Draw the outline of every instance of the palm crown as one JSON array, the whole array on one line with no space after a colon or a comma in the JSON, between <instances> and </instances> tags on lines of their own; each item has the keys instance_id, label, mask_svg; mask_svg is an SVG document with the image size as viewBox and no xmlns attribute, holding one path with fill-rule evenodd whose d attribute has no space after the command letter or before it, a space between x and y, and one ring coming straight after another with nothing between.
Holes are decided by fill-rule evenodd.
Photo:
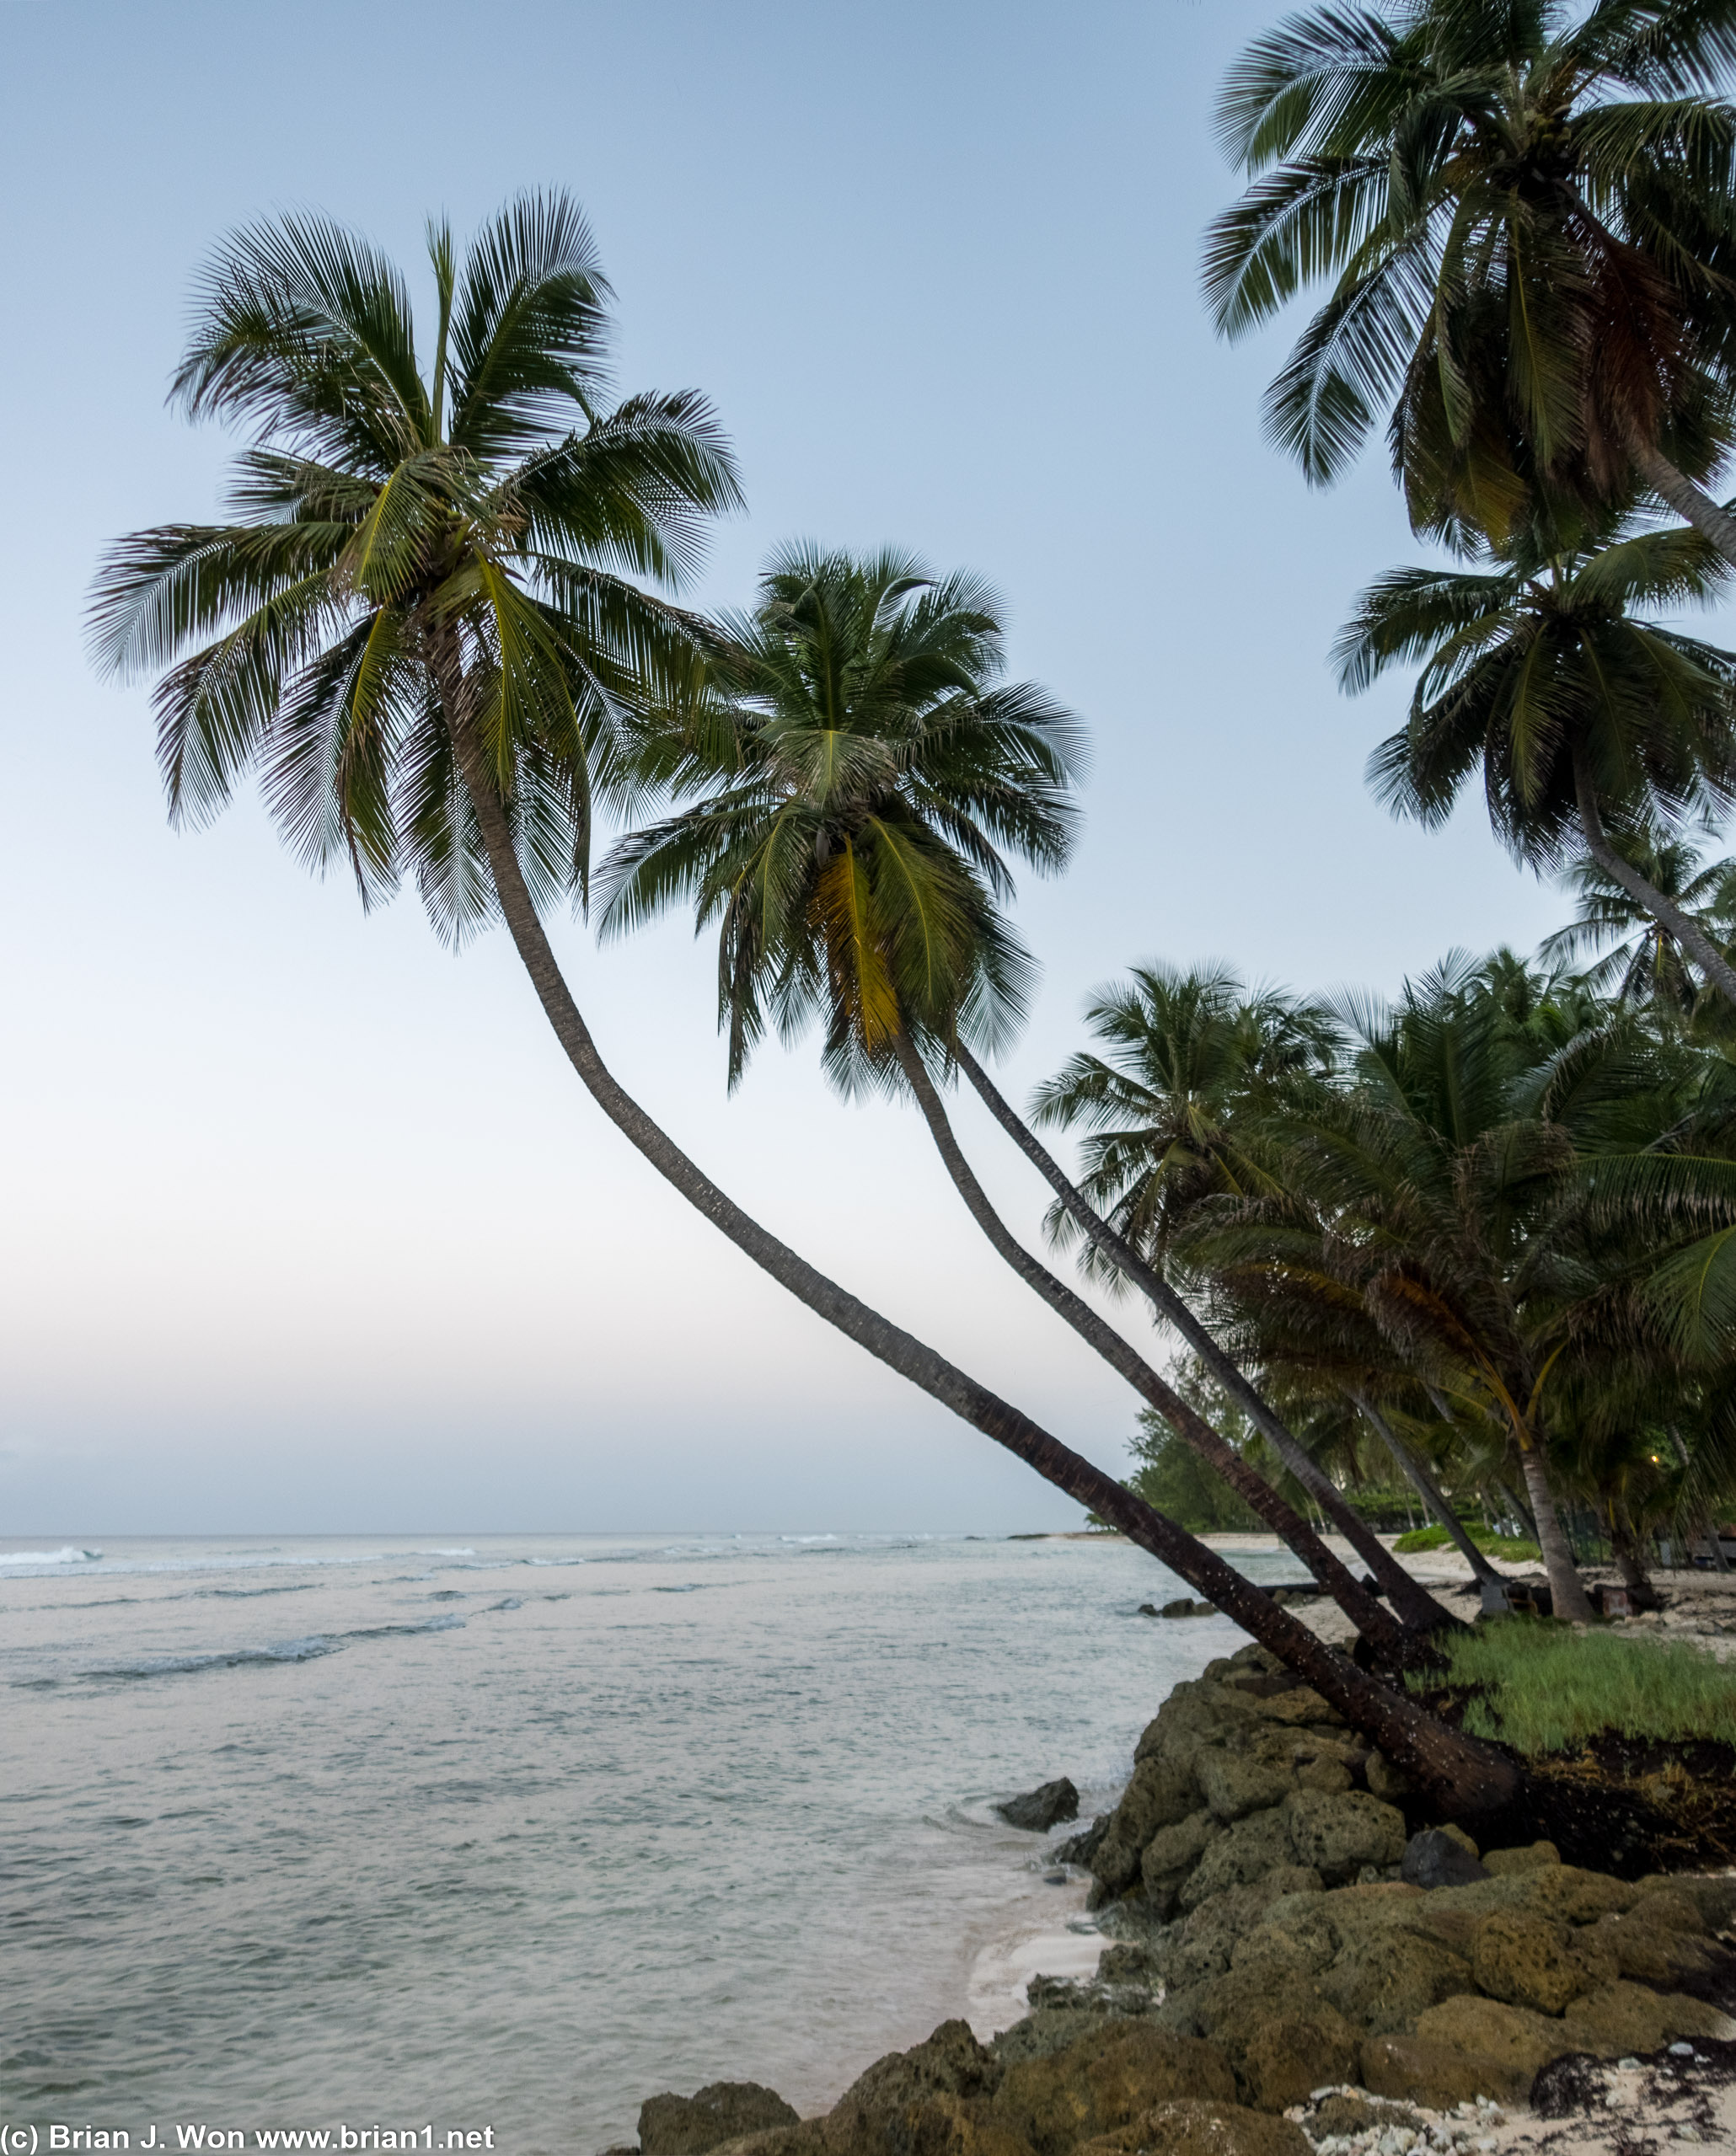
<instances>
[{"instance_id":1,"label":"palm crown","mask_svg":"<svg viewBox=\"0 0 1736 2156\"><path fill-rule=\"evenodd\" d=\"M235 236L208 269L174 394L191 416L223 418L252 433L233 469L231 523L157 527L119 542L99 575L92 616L99 659L126 674L173 665L157 690L160 759L174 817L199 820L218 811L251 766L287 839L316 867L346 858L367 901L413 875L436 926L453 939L491 914L496 901L458 757L473 751L507 809L521 865L538 900L584 889L593 800L630 787L624 719L686 648L683 618L631 580L673 580L694 559L705 516L740 500L732 461L704 400L691 392L604 402L610 291L577 206L559 195L519 198L481 232L459 264L447 228L430 227L429 254L438 310L431 369L422 371L405 281L372 248L322 219L295 217Z\"/></svg>"},{"instance_id":2,"label":"palm crown","mask_svg":"<svg viewBox=\"0 0 1736 2156\"><path fill-rule=\"evenodd\" d=\"M994 595L970 576L936 577L909 557L888 551L863 559L798 546L775 556L762 579L758 607L715 623L698 687L667 721L658 775L689 806L620 842L605 867L605 929L619 930L680 897L692 898L699 924L718 923L720 1021L726 1025L732 1085L770 1015L786 1039L823 1014L828 1071L846 1087L890 1068L887 1052L900 1033L994 1046L1025 1006L1033 963L1001 911L1012 890L1006 852L1050 870L1068 853L1075 816L1069 794L1081 747L1077 722L1037 687L1003 682L1003 625Z\"/></svg>"},{"instance_id":3,"label":"palm crown","mask_svg":"<svg viewBox=\"0 0 1736 2156\"><path fill-rule=\"evenodd\" d=\"M1105 1052L1079 1052L1037 1092L1035 1120L1039 1125L1085 1129L1083 1191L1128 1243L1162 1261L1179 1222L1207 1196L1266 1187L1262 1172L1238 1140L1237 1112L1271 1088L1323 1071L1331 1062L1336 1030L1323 1012L1268 991L1249 996L1239 977L1224 968L1181 970L1153 962L1134 967L1129 981L1098 990L1087 1008L1086 1021ZM1071 1242L1076 1232L1064 1206L1051 1208L1047 1224L1056 1240ZM1114 1269L1092 1249L1082 1259L1085 1270L1113 1282Z\"/></svg>"},{"instance_id":4,"label":"palm crown","mask_svg":"<svg viewBox=\"0 0 1736 2156\"><path fill-rule=\"evenodd\" d=\"M1545 939L1539 955L1551 961L1595 955L1585 976L1589 986L1629 1003L1651 1003L1685 1013L1694 1009L1701 987L1676 938L1594 859L1575 863L1566 880L1578 898L1574 920ZM1728 944L1736 919L1736 862L1726 859L1701 864L1693 847L1680 840L1649 841L1642 837L1629 841L1625 851L1648 883L1685 910L1692 911L1717 939Z\"/></svg>"},{"instance_id":5,"label":"palm crown","mask_svg":"<svg viewBox=\"0 0 1736 2156\"><path fill-rule=\"evenodd\" d=\"M1251 183L1208 235L1205 286L1220 331L1235 337L1270 317L1309 282L1333 284L1267 396L1268 427L1317 483L1339 475L1387 405L1392 408L1392 447L1419 525L1469 520L1500 536L1537 479L1585 479L1600 498L1626 489L1636 447L1668 437L1679 463L1701 475L1715 454L1733 325L1731 222L1736 206L1736 112L1711 95L1736 57L1736 8L1723 0L1603 0L1578 9L1556 0L1415 0L1392 7L1328 4L1293 16L1251 45L1229 77L1219 109L1219 136Z\"/></svg>"},{"instance_id":6,"label":"palm crown","mask_svg":"<svg viewBox=\"0 0 1736 2156\"><path fill-rule=\"evenodd\" d=\"M1616 532L1610 544L1566 543L1532 524L1503 551L1484 550L1487 570L1397 569L1367 588L1336 647L1342 683L1361 691L1395 663L1423 661L1407 724L1374 752L1369 782L1391 808L1433 826L1444 820L1465 782L1481 767L1492 824L1517 858L1541 868L1578 850L1587 798L1632 829L1671 825L1728 803L1736 789L1736 657L1640 615L1640 607L1668 608L1712 597L1729 572L1727 564L1692 531Z\"/></svg>"}]
</instances>

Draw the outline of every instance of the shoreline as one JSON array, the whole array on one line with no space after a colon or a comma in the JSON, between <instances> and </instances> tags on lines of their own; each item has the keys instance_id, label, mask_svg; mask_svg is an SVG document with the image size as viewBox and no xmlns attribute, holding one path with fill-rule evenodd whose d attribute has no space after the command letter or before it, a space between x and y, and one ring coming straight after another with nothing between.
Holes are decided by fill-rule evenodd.
<instances>
[{"instance_id":1,"label":"shoreline","mask_svg":"<svg viewBox=\"0 0 1736 2156\"><path fill-rule=\"evenodd\" d=\"M1031 1837L1027 1872L1045 1885L969 1957L957 2014L921 2044L879 2059L822 2114L678 2149L645 2145L647 2156L1498 2156L1546 2143L1555 2156L1622 2156L1646 2138L1736 2143L1736 2023L1718 2009L1736 2000L1736 1875L1676 1875L1631 1885L1562 1863L1552 1843L1471 1858L1465 1885L1410 1883L1397 1860L1414 1854L1396 1790L1355 1763L1369 1752L1310 1691L1251 1645L1227 1656L1171 1685L1111 1811ZM1561 1998L1530 1995L1487 1973L1481 1943L1514 1924L1554 1926L1585 1966ZM1736 1578L1686 1573L1658 1577L1668 1608L1642 1629L1736 1654ZM1204 1822L1175 1874L1151 1870L1164 1841L1140 1789L1168 1747L1170 1776L1214 1758ZM1326 1821L1319 1848L1254 1851L1266 1820L1283 1840L1294 1800L1274 1789L1219 1806L1225 1773L1258 1777L1273 1743L1310 1761L1298 1816ZM1378 1939L1408 1957L1408 2007L1396 2015L1339 1972L1351 1946L1301 1947L1321 1922L1331 1940ZM1401 1560L1437 1592L1475 1593L1467 1562L1450 1549ZM1129 2082L1139 2131L1102 2107L1110 2056ZM1323 1599L1294 1613L1333 1645L1351 1631L1337 1606ZM1246 1533L1205 1538L1225 1554L1275 1554L1276 1538ZM1331 1836L1371 1831L1382 1847L1346 1853ZM1132 1834L1132 1886L1110 1845ZM1206 1878L1239 1843L1256 1857ZM1125 1541L1085 1531L1027 1539ZM1717 1977L1677 1990L1702 1965ZM1037 2087L1055 2089L1026 2119ZM1238 1767L1244 1741L1266 1747ZM1499 1564L1510 1577L1538 1567Z\"/></svg>"},{"instance_id":2,"label":"shoreline","mask_svg":"<svg viewBox=\"0 0 1736 2156\"><path fill-rule=\"evenodd\" d=\"M1655 1572L1653 1582L1666 1607L1660 1612L1639 1613L1621 1622L1632 1631L1691 1640L1722 1661L1736 1660L1736 1571L1726 1574L1684 1568ZM1471 1565L1457 1550L1449 1548L1403 1555L1398 1559L1421 1585L1464 1598L1465 1614L1475 1613L1476 1592ZM1344 1645L1354 1637L1354 1626L1328 1596L1290 1604L1290 1613L1329 1645ZM1197 1539L1222 1555L1278 1555L1286 1549L1280 1538L1271 1533L1238 1532L1202 1534ZM1128 1538L1114 1531L1092 1529L1015 1538L1128 1545ZM1490 1560L1498 1572L1509 1579L1539 1578L1542 1570L1538 1561L1513 1562L1491 1552ZM1586 1564L1578 1568L1587 1585L1621 1585L1621 1575L1613 1565ZM1354 1570L1361 1567L1357 1554L1342 1537L1329 1533L1321 1538L1330 1552ZM1397 1536L1384 1533L1378 1538L1390 1550ZM1185 1623L1200 1620L1184 1617L1167 1622Z\"/></svg>"},{"instance_id":3,"label":"shoreline","mask_svg":"<svg viewBox=\"0 0 1736 2156\"><path fill-rule=\"evenodd\" d=\"M1082 1873L1064 1889L1048 1888L1059 1907L1045 1910L1042 1918L1018 1923L978 1951L971 1966L961 2014L979 2041L986 2044L1030 2012L1027 1987L1039 1977L1085 1983L1095 1977L1102 1952L1112 1943L1086 1913L1087 1880Z\"/></svg>"}]
</instances>

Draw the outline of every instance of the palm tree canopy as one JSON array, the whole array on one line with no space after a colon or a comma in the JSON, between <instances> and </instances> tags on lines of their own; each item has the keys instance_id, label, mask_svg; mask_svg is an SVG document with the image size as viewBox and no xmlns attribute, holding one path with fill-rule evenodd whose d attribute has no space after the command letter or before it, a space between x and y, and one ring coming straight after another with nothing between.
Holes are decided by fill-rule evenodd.
<instances>
[{"instance_id":1,"label":"palm tree canopy","mask_svg":"<svg viewBox=\"0 0 1736 2156\"><path fill-rule=\"evenodd\" d=\"M1200 1206L1179 1232L1181 1259L1212 1281L1226 1319L1252 1341L1283 1383L1304 1391L1403 1400L1421 1385L1445 1388L1471 1413L1528 1432L1538 1362L1521 1313L1545 1254L1530 1238L1528 1204L1562 1166L1563 1142L1546 1126L1515 1126L1510 1094L1519 1064L1512 1034L1492 998L1479 994L1471 964L1457 953L1390 1008L1374 1001L1348 1002L1342 1015L1354 1051L1332 1083L1274 1104L1263 1119L1263 1186Z\"/></svg>"},{"instance_id":2,"label":"palm tree canopy","mask_svg":"<svg viewBox=\"0 0 1736 2156\"><path fill-rule=\"evenodd\" d=\"M1640 531L1617 524L1608 543L1563 542L1540 520L1521 527L1506 548L1479 549L1484 569L1397 569L1367 588L1335 647L1341 685L1357 693L1396 664L1422 662L1406 725L1382 743L1370 759L1369 781L1388 807L1432 827L1444 821L1471 776L1481 769L1491 823L1516 858L1541 869L1583 848L1576 759L1608 820L1627 831L1671 827L1728 805L1736 792L1736 656L1647 618L1643 610L1711 599L1731 572L1707 543L1690 530Z\"/></svg>"},{"instance_id":3,"label":"palm tree canopy","mask_svg":"<svg viewBox=\"0 0 1736 2156\"><path fill-rule=\"evenodd\" d=\"M437 314L431 358L419 356L408 286L398 269L365 242L322 218L294 216L238 233L219 252L200 282L193 332L171 393L190 416L233 423L250 437L234 464L228 522L134 532L111 548L96 582L91 624L98 662L125 677L169 668L156 693L159 756L173 818L197 822L216 813L252 768L286 840L317 869L346 859L367 903L413 876L437 928L454 940L492 916L496 901L449 728L474 728L508 812L525 875L539 902L585 890L593 802L630 789L624 719L687 646L683 618L632 580L673 584L696 559L706 517L741 502L732 457L704 399L691 391L606 402L610 290L580 209L560 194L518 198L482 229L460 261L444 224L428 232ZM464 682L462 711L444 707L442 671Z\"/></svg>"},{"instance_id":4,"label":"palm tree canopy","mask_svg":"<svg viewBox=\"0 0 1736 2156\"><path fill-rule=\"evenodd\" d=\"M1071 790L1083 755L1080 723L1037 687L1004 682L1004 622L994 595L969 575L936 576L912 557L889 550L861 559L798 544L775 555L762 578L757 607L714 623L697 679L645 751L645 768L683 803L672 816L619 842L603 869L605 932L622 931L678 899L693 902L699 928L718 924L720 1022L728 1030L730 1083L737 1082L769 1014L786 1040L822 1017L828 1072L846 1089L889 1073L887 1051L898 1032L995 1048L1024 1010L1034 964L1001 910L1014 891L1006 854L1053 871L1067 859L1076 819Z\"/></svg>"},{"instance_id":5,"label":"palm tree canopy","mask_svg":"<svg viewBox=\"0 0 1736 2156\"><path fill-rule=\"evenodd\" d=\"M1331 1062L1337 1030L1324 1012L1268 991L1250 995L1235 973L1220 966L1183 970L1150 961L1133 968L1129 980L1099 989L1086 1008L1086 1023L1103 1051L1077 1053L1035 1096L1034 1121L1041 1126L1085 1130L1083 1193L1123 1238L1144 1255L1162 1260L1177 1222L1207 1195L1260 1187L1261 1172L1235 1138L1235 1118L1262 1091L1322 1071ZM1058 1204L1047 1217L1050 1236L1064 1244L1077 1239L1072 1217ZM1080 1259L1084 1269L1112 1284L1121 1277L1091 1247Z\"/></svg>"},{"instance_id":6,"label":"palm tree canopy","mask_svg":"<svg viewBox=\"0 0 1736 2156\"><path fill-rule=\"evenodd\" d=\"M1671 436L1678 463L1702 475L1723 438L1723 393L1736 349L1736 111L1717 94L1736 62L1736 7L1728 0L1417 0L1381 8L1332 0L1292 15L1252 42L1230 71L1219 105L1219 140L1251 184L1208 233L1205 289L1219 332L1235 338L1269 318L1309 284L1331 286L1267 399L1267 428L1317 484L1339 477L1385 409L1418 525L1471 518L1499 538L1533 480L1584 466L1600 498L1627 485L1632 442Z\"/></svg>"},{"instance_id":7,"label":"palm tree canopy","mask_svg":"<svg viewBox=\"0 0 1736 2156\"><path fill-rule=\"evenodd\" d=\"M1290 1391L1370 1392L1385 1400L1452 1402L1456 1420L1501 1448L1568 1431L1604 1458L1622 1435L1622 1400L1672 1400L1685 1419L1727 1361L1736 1307L1736 1096L1726 1055L1651 1013L1581 1004L1589 1023L1563 1033L1514 1019L1519 998L1506 955L1479 967L1457 953L1389 1006L1348 1000L1341 1014L1354 1051L1326 1083L1279 1093L1247 1124L1245 1143L1263 1169L1260 1185L1204 1195L1176 1226L1176 1261L1210 1287L1216 1320L1244 1355ZM1531 983L1531 1014L1558 1003L1545 977Z\"/></svg>"},{"instance_id":8,"label":"palm tree canopy","mask_svg":"<svg viewBox=\"0 0 1736 2156\"><path fill-rule=\"evenodd\" d=\"M1596 990L1611 991L1621 1003L1652 1003L1684 1014L1694 1010L1701 986L1674 936L1594 859L1588 857L1573 864L1564 880L1578 898L1574 920L1545 939L1539 954L1547 960L1594 957L1585 979ZM1696 916L1716 941L1728 945L1736 933L1736 860L1701 862L1696 849L1684 841L1630 837L1621 849L1649 885Z\"/></svg>"}]
</instances>

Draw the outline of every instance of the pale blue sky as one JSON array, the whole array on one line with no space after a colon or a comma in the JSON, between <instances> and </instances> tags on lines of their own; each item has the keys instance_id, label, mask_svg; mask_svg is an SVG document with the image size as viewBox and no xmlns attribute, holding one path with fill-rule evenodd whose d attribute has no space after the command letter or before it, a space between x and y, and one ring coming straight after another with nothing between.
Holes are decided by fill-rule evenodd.
<instances>
[{"instance_id":1,"label":"pale blue sky","mask_svg":"<svg viewBox=\"0 0 1736 2156\"><path fill-rule=\"evenodd\" d=\"M1358 584L1412 551L1378 453L1337 494L1315 497L1260 439L1256 399L1284 341L1217 347L1195 296L1199 228L1234 187L1208 138L1213 88L1237 44L1279 10L1247 2L638 0L638 5L80 6L7 8L3 128L8 509L2 537L8 835L0 1535L183 1529L1015 1527L1070 1522L1074 1510L824 1330L701 1227L604 1126L564 1067L501 937L449 958L409 901L367 921L341 884L312 885L249 805L198 837L168 832L153 766L147 696L96 683L80 652L82 592L103 542L131 525L209 515L225 444L163 411L192 270L225 229L279 206L318 206L413 259L431 208L466 228L522 185L559 183L585 201L620 298L622 387L704 387L740 449L751 512L721 531L698 598L735 602L779 539L899 543L989 575L1010 603L1015 671L1046 682L1090 720L1096 752L1077 867L1021 908L1047 977L1010 1084L1020 1094L1074 1046L1083 992L1138 956L1226 957L1264 979L1390 987L1453 944L1535 943L1562 905L1505 863L1475 811L1435 837L1391 825L1364 790L1362 764L1403 698L1338 698L1324 655ZM908 1113L838 1104L806 1051L769 1052L726 1104L706 950L675 925L599 955L577 926L560 944L619 1072L739 1198L819 1262L1113 1467L1133 1402L974 1238ZM1034 1234L1039 1194L971 1114L961 1122L1014 1218Z\"/></svg>"}]
</instances>

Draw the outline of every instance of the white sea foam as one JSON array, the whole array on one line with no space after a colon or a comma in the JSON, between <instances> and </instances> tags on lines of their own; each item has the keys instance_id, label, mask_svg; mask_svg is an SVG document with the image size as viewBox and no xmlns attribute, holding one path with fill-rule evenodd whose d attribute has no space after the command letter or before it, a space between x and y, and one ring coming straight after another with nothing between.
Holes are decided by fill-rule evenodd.
<instances>
[{"instance_id":1,"label":"white sea foam","mask_svg":"<svg viewBox=\"0 0 1736 2156\"><path fill-rule=\"evenodd\" d=\"M72 1564L98 1561L101 1557L102 1551L67 1545L56 1550L31 1550L0 1552L0 1565L19 1566Z\"/></svg>"}]
</instances>

